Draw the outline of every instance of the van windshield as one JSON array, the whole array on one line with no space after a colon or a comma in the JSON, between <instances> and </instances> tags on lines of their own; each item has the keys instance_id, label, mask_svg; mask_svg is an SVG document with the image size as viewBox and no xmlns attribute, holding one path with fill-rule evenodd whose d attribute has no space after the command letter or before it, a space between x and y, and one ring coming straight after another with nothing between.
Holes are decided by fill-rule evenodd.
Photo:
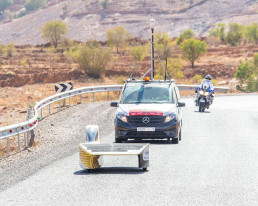
<instances>
[{"instance_id":1,"label":"van windshield","mask_svg":"<svg viewBox=\"0 0 258 206\"><path fill-rule=\"evenodd\" d=\"M129 104L144 103L148 104L157 103L163 104L168 103L174 103L174 100L170 90L168 84L161 85L145 84L136 84L130 85L128 84L123 92L121 96L121 104Z\"/></svg>"}]
</instances>

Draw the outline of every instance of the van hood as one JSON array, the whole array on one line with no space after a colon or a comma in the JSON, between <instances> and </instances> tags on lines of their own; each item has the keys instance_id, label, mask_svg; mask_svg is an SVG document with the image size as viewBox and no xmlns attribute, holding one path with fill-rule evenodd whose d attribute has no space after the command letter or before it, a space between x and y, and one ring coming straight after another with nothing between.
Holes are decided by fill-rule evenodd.
<instances>
[{"instance_id":1,"label":"van hood","mask_svg":"<svg viewBox=\"0 0 258 206\"><path fill-rule=\"evenodd\" d=\"M119 106L117 112L120 112L128 116L145 115L150 115L165 116L171 113L176 111L176 104L119 104Z\"/></svg>"}]
</instances>

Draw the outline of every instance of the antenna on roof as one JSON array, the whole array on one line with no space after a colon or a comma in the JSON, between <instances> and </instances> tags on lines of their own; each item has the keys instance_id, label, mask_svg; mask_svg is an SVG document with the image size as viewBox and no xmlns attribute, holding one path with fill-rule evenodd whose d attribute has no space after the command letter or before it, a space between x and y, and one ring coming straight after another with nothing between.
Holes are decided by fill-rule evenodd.
<instances>
[{"instance_id":1,"label":"antenna on roof","mask_svg":"<svg viewBox=\"0 0 258 206\"><path fill-rule=\"evenodd\" d=\"M165 73L165 79L164 80L166 81L167 74L166 70L167 72L167 58L166 56L166 60Z\"/></svg>"},{"instance_id":2,"label":"antenna on roof","mask_svg":"<svg viewBox=\"0 0 258 206\"><path fill-rule=\"evenodd\" d=\"M127 79L131 78L133 74L133 72L132 72L128 75Z\"/></svg>"}]
</instances>

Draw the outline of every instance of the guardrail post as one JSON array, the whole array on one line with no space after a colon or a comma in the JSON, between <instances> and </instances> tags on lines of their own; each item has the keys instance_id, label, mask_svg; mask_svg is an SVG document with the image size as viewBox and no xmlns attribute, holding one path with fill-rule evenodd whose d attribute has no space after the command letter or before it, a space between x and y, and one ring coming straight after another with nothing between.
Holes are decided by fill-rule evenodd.
<instances>
[{"instance_id":1,"label":"guardrail post","mask_svg":"<svg viewBox=\"0 0 258 206\"><path fill-rule=\"evenodd\" d=\"M28 131L27 134L27 148L29 145L30 135L30 131Z\"/></svg>"},{"instance_id":2,"label":"guardrail post","mask_svg":"<svg viewBox=\"0 0 258 206\"><path fill-rule=\"evenodd\" d=\"M49 116L51 113L51 104L49 104Z\"/></svg>"},{"instance_id":3,"label":"guardrail post","mask_svg":"<svg viewBox=\"0 0 258 206\"><path fill-rule=\"evenodd\" d=\"M30 138L28 142L28 146L31 147L32 147L34 142L35 136L34 130L31 130L30 133Z\"/></svg>"},{"instance_id":4,"label":"guardrail post","mask_svg":"<svg viewBox=\"0 0 258 206\"><path fill-rule=\"evenodd\" d=\"M24 134L24 145L25 149L27 146L27 142L26 139L27 141L26 135L26 131Z\"/></svg>"},{"instance_id":5,"label":"guardrail post","mask_svg":"<svg viewBox=\"0 0 258 206\"><path fill-rule=\"evenodd\" d=\"M109 101L109 90L108 93L107 101Z\"/></svg>"},{"instance_id":6,"label":"guardrail post","mask_svg":"<svg viewBox=\"0 0 258 206\"><path fill-rule=\"evenodd\" d=\"M21 151L20 148L20 134L18 132L18 151L20 152Z\"/></svg>"},{"instance_id":7,"label":"guardrail post","mask_svg":"<svg viewBox=\"0 0 258 206\"><path fill-rule=\"evenodd\" d=\"M95 93L93 93L93 102L95 102Z\"/></svg>"},{"instance_id":8,"label":"guardrail post","mask_svg":"<svg viewBox=\"0 0 258 206\"><path fill-rule=\"evenodd\" d=\"M7 137L7 156L9 156L9 137Z\"/></svg>"},{"instance_id":9,"label":"guardrail post","mask_svg":"<svg viewBox=\"0 0 258 206\"><path fill-rule=\"evenodd\" d=\"M59 100L59 112L61 109L61 100Z\"/></svg>"},{"instance_id":10,"label":"guardrail post","mask_svg":"<svg viewBox=\"0 0 258 206\"><path fill-rule=\"evenodd\" d=\"M71 101L70 96L69 98L69 107L71 103Z\"/></svg>"},{"instance_id":11,"label":"guardrail post","mask_svg":"<svg viewBox=\"0 0 258 206\"><path fill-rule=\"evenodd\" d=\"M43 115L42 109L43 111L43 109L42 107L41 110L41 120Z\"/></svg>"},{"instance_id":12,"label":"guardrail post","mask_svg":"<svg viewBox=\"0 0 258 206\"><path fill-rule=\"evenodd\" d=\"M80 93L80 104L82 104L82 95Z\"/></svg>"}]
</instances>

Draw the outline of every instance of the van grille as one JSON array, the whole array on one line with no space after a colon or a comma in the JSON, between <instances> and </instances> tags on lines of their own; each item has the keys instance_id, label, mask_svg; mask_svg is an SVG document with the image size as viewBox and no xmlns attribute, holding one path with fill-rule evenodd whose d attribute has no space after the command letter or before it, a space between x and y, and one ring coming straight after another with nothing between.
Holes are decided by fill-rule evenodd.
<instances>
[{"instance_id":1,"label":"van grille","mask_svg":"<svg viewBox=\"0 0 258 206\"><path fill-rule=\"evenodd\" d=\"M142 139L157 138L166 138L166 134L165 133L161 131L149 132L142 132L130 131L132 132L128 132L126 135L126 138L138 139Z\"/></svg>"},{"instance_id":2,"label":"van grille","mask_svg":"<svg viewBox=\"0 0 258 206\"><path fill-rule=\"evenodd\" d=\"M160 125L164 122L164 118L166 117L162 116L129 116L128 119L129 119L129 123L134 126L139 127L155 127ZM149 118L149 123L145 123L143 122L143 118L145 118L145 117Z\"/></svg>"}]
</instances>

